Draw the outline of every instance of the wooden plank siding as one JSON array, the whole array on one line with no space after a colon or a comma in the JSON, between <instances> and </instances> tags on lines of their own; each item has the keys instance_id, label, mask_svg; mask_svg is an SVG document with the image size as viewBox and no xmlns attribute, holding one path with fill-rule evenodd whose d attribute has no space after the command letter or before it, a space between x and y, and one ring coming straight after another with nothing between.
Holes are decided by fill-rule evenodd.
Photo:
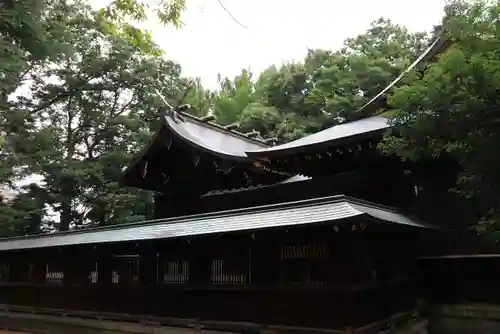
<instances>
[{"instance_id":1,"label":"wooden plank siding","mask_svg":"<svg viewBox=\"0 0 500 334\"><path fill-rule=\"evenodd\" d=\"M257 322L264 324L294 325L331 328L342 328L349 325L362 325L415 306L417 290L413 273L417 258L415 248L417 236L413 233L394 225L369 225L353 220L339 228L324 225L243 233L150 241L47 248L28 251L2 252L1 259L0 304L123 313L213 320Z\"/></svg>"}]
</instances>

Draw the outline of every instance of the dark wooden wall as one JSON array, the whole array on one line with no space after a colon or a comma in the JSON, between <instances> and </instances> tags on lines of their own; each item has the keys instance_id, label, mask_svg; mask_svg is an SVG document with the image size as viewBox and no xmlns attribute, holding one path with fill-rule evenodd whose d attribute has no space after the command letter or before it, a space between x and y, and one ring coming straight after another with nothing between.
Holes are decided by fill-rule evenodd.
<instances>
[{"instance_id":1,"label":"dark wooden wall","mask_svg":"<svg viewBox=\"0 0 500 334\"><path fill-rule=\"evenodd\" d=\"M396 227L387 229L389 225L366 224L366 230L356 221L351 221L334 230L331 226L323 226L208 236L186 239L171 239L159 241L90 245L0 253L0 303L7 304L181 317L319 327L342 328L348 325L361 325L415 306L417 287L416 280L417 238L414 232Z\"/></svg>"},{"instance_id":2,"label":"dark wooden wall","mask_svg":"<svg viewBox=\"0 0 500 334\"><path fill-rule=\"evenodd\" d=\"M403 171L388 169L387 170L357 171L329 177L319 177L304 181L281 184L259 188L207 195L200 197L195 196L189 197L177 197L167 194L155 196L155 206L156 218L161 218L234 209L303 200L336 195L345 195L389 206L409 208L414 198L414 190L410 178L404 175Z\"/></svg>"}]
</instances>

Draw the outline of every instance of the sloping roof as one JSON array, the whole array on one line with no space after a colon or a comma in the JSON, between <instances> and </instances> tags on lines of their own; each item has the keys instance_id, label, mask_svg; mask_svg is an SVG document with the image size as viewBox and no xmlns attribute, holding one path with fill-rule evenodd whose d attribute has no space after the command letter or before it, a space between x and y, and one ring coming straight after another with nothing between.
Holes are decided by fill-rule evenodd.
<instances>
[{"instance_id":1,"label":"sloping roof","mask_svg":"<svg viewBox=\"0 0 500 334\"><path fill-rule=\"evenodd\" d=\"M291 177L285 179L276 183L270 184L263 184L252 186L241 187L237 188L222 190L216 190L210 191L201 196L207 196L224 194L235 193L242 191L245 191L265 188L269 188L277 185L294 183L299 182L307 181L312 179L312 177L297 174Z\"/></svg>"},{"instance_id":2,"label":"sloping roof","mask_svg":"<svg viewBox=\"0 0 500 334\"><path fill-rule=\"evenodd\" d=\"M307 150L314 146L321 145L335 146L340 145L354 138L358 138L364 135L374 135L379 134L384 130L390 126L389 121L387 118L379 116L374 116L363 119L334 126L319 132L299 139L294 141L261 150L251 151L247 151L248 156L253 157L264 156L270 153L290 153L298 151Z\"/></svg>"},{"instance_id":3,"label":"sloping roof","mask_svg":"<svg viewBox=\"0 0 500 334\"><path fill-rule=\"evenodd\" d=\"M182 118L175 119L169 116L165 117L165 124L172 133L179 138L205 151L207 151L215 155L227 158L247 158L246 151L262 149L269 147L264 142L244 135L233 130L227 130L212 123L204 122L199 119L183 113Z\"/></svg>"},{"instance_id":4,"label":"sloping roof","mask_svg":"<svg viewBox=\"0 0 500 334\"><path fill-rule=\"evenodd\" d=\"M137 176L142 174L145 162L159 154L164 154L172 142L172 139L177 139L201 150L223 158L241 161L249 158L244 154L245 150L260 149L269 147L263 140L250 137L237 131L226 129L205 119L196 117L183 112L177 112L175 119L170 116L165 117L162 121L161 127L155 133L147 146L137 155L135 159L123 172L120 181L122 185L142 188L152 190L151 186L145 187L141 176Z\"/></svg>"},{"instance_id":5,"label":"sloping roof","mask_svg":"<svg viewBox=\"0 0 500 334\"><path fill-rule=\"evenodd\" d=\"M0 250L30 249L35 248L84 244L117 242L143 240L161 239L243 231L331 222L353 217L371 217L379 221L400 224L422 228L429 228L430 226L414 220L391 209L370 203L343 196L335 196L323 198L241 209L208 214L188 216L119 226L112 228L103 228L57 233L46 235L0 239Z\"/></svg>"}]
</instances>

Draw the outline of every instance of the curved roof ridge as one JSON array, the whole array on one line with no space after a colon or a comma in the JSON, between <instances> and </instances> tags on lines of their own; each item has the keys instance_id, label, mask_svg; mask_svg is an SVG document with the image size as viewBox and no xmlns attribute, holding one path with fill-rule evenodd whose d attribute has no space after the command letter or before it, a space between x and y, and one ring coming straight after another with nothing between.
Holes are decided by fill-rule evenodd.
<instances>
[{"instance_id":1,"label":"curved roof ridge","mask_svg":"<svg viewBox=\"0 0 500 334\"><path fill-rule=\"evenodd\" d=\"M414 69L427 62L439 54L440 51L447 46L447 40L442 36L441 32L438 37L431 43L424 52L420 55L395 79L385 88L374 97L362 106L357 112L361 112L369 106L381 98L383 98L387 92L403 79L406 75Z\"/></svg>"},{"instance_id":2,"label":"curved roof ridge","mask_svg":"<svg viewBox=\"0 0 500 334\"><path fill-rule=\"evenodd\" d=\"M201 118L193 115L186 112L181 112L177 111L182 117L186 117L192 120L201 124L205 124L209 127L221 132L241 138L241 139L250 141L268 147L268 143L266 143L264 139L261 139L257 137L251 137L239 131L235 130L231 128L227 128L227 126L223 126L215 123L211 121L205 121Z\"/></svg>"},{"instance_id":3,"label":"curved roof ridge","mask_svg":"<svg viewBox=\"0 0 500 334\"><path fill-rule=\"evenodd\" d=\"M164 126L175 136L181 140L204 151L208 152L217 156L228 159L246 160L249 158L244 151L251 150L259 150L268 148L269 146L259 141L252 140L249 138L224 129L218 126L204 122L195 117L184 118L180 113L181 117L177 117L169 115L164 117Z\"/></svg>"}]
</instances>

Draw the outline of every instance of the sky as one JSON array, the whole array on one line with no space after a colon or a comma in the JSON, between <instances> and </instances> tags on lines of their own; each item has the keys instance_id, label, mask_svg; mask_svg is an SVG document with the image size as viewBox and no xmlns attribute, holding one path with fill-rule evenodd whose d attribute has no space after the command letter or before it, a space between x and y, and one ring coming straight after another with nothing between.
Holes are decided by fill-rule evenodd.
<instances>
[{"instance_id":1,"label":"sky","mask_svg":"<svg viewBox=\"0 0 500 334\"><path fill-rule=\"evenodd\" d=\"M187 0L187 9L181 18L185 25L179 31L150 19L144 26L152 33L153 38L166 52L166 58L179 62L183 70L182 74L191 77L200 77L204 86L216 89L218 73L232 78L240 73L242 68L250 68L256 75L272 64L280 64L284 61L302 60L309 48L338 49L345 39L363 33L369 26L371 22L381 17L389 18L394 22L405 26L411 31L419 31L430 30L434 25L439 24L443 14L444 0L310 0L306 1L302 0L221 0L224 5L238 21L244 25L246 29L237 24L216 0Z\"/></svg>"}]
</instances>

